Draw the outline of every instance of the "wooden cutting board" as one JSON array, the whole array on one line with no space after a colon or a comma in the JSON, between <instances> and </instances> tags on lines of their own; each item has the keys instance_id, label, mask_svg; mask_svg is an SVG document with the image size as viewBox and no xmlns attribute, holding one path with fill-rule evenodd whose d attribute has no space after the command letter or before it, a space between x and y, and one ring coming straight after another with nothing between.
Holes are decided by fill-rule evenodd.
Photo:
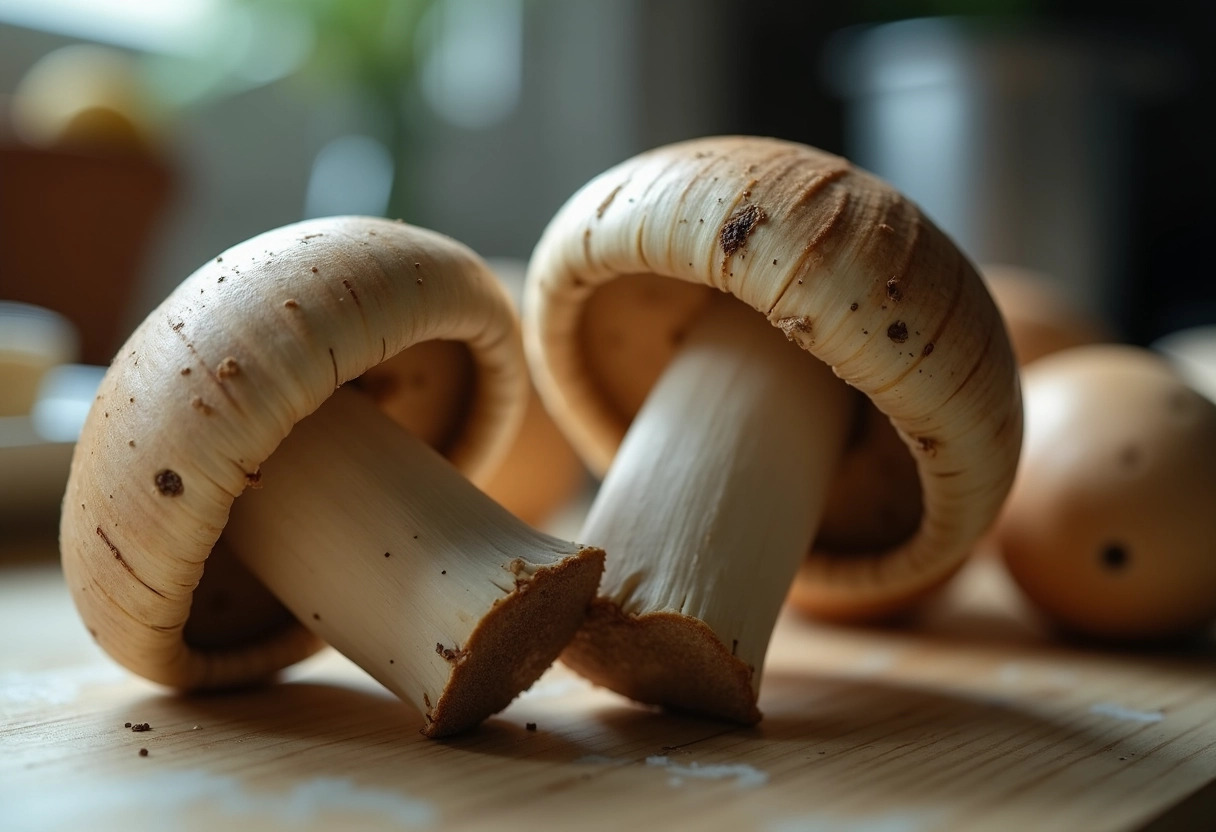
<instances>
[{"instance_id":1,"label":"wooden cutting board","mask_svg":"<svg viewBox=\"0 0 1216 832\"><path fill-rule=\"evenodd\" d=\"M764 679L761 725L747 729L639 708L556 667L508 710L468 736L436 743L417 734L421 717L331 650L288 673L282 684L237 694L181 698L129 675L101 654L79 625L47 542L32 557L0 560L0 830L195 829L580 829L918 832L937 829L1216 830L1216 640L1166 652L1119 652L1053 641L1033 625L994 560L979 558L924 618L900 629L861 629L813 625L789 614L780 621ZM150 731L132 732L127 723L148 723Z\"/></svg>"}]
</instances>

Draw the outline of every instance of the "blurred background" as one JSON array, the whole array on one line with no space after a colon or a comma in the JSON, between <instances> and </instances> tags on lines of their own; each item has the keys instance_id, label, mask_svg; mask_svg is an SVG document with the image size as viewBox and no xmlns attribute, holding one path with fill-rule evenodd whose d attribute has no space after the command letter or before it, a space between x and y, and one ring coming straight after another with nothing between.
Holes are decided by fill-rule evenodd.
<instances>
[{"instance_id":1,"label":"blurred background","mask_svg":"<svg viewBox=\"0 0 1216 832\"><path fill-rule=\"evenodd\" d=\"M66 441L72 430L29 419L35 400L66 399L96 378L46 376L49 365L106 363L128 332L187 274L228 246L272 227L310 216L352 212L393 216L446 232L489 257L525 258L555 209L589 177L645 148L688 137L727 132L775 135L842 153L911 195L979 263L1005 263L1037 270L1123 339L1145 344L1173 330L1216 321L1210 242L1216 225L1216 132L1208 111L1216 98L1216 4L1162 0L1152 3L1031 0L871 0L849 3L720 0L0 0L0 301L21 302L0 315L0 363L15 381L0 383L0 419L10 420L0 444L0 474L32 492L30 471L67 463L18 459L12 447ZM27 345L40 339L49 358L34 360Z\"/></svg>"}]
</instances>

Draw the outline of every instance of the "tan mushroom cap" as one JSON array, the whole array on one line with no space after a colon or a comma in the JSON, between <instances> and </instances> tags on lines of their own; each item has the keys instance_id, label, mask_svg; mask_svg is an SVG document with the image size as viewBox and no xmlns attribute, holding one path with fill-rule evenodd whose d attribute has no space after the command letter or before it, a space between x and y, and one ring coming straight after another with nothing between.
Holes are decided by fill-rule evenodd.
<instances>
[{"instance_id":1,"label":"tan mushroom cap","mask_svg":"<svg viewBox=\"0 0 1216 832\"><path fill-rule=\"evenodd\" d=\"M1043 358L1025 369L1023 378L1026 401L1026 439L1018 478L994 534L1014 579L1043 612L1067 629L1094 636L1123 639L1157 638L1193 631L1216 619L1216 430L1216 405L1186 385L1162 358L1136 347L1107 345L1076 348Z\"/></svg>"},{"instance_id":2,"label":"tan mushroom cap","mask_svg":"<svg viewBox=\"0 0 1216 832\"><path fill-rule=\"evenodd\" d=\"M1018 364L1025 365L1043 356L1068 348L1111 340L1111 336L1101 322L1078 306L1055 284L1043 274L1029 269L1003 264L983 264L980 269L1006 325Z\"/></svg>"},{"instance_id":3,"label":"tan mushroom cap","mask_svg":"<svg viewBox=\"0 0 1216 832\"><path fill-rule=\"evenodd\" d=\"M223 253L190 276L144 321L119 352L103 381L78 443L65 496L60 532L63 564L69 588L90 634L121 664L154 681L181 688L224 687L258 680L314 652L321 645L226 552L220 540L233 500L259 479L259 466L299 421L312 412L342 384L376 368L380 384L390 377L394 357L416 344L442 340L441 357L470 367L456 392L434 379L433 411L422 421L441 425L442 451L462 471L475 476L493 469L517 425L525 402L526 378L513 308L491 273L472 251L441 235L389 220L342 217L306 221L262 234ZM248 603L247 623L213 630L205 599L228 606ZM396 383L412 384L411 374Z\"/></svg>"},{"instance_id":4,"label":"tan mushroom cap","mask_svg":"<svg viewBox=\"0 0 1216 832\"><path fill-rule=\"evenodd\" d=\"M890 424L917 475L904 499L917 507L908 526L877 540L871 530L825 515L835 552L817 544L802 572L816 608L827 615L882 613L950 576L995 516L1012 480L1020 445L1021 409L1016 368L1000 317L979 276L955 246L910 203L890 187L835 156L792 142L747 137L719 137L685 142L642 154L597 177L570 199L548 226L530 263L525 340L538 389L552 413L595 472L605 472L633 416L714 288L728 293L763 314L792 341L832 367L836 375L866 396L885 419L861 419L859 435L868 423ZM879 466L878 480L854 475L854 493L833 503L865 504L890 474Z\"/></svg>"}]
</instances>

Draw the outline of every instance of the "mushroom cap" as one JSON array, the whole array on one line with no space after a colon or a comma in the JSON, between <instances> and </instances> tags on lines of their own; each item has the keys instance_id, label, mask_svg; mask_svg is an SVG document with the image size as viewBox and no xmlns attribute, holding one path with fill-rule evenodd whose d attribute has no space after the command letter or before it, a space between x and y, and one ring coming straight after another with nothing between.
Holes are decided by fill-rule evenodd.
<instances>
[{"instance_id":1,"label":"mushroom cap","mask_svg":"<svg viewBox=\"0 0 1216 832\"><path fill-rule=\"evenodd\" d=\"M1020 444L1021 410L1017 373L1003 325L982 281L958 249L908 201L886 184L829 154L791 142L747 137L719 137L680 143L642 154L600 175L571 198L551 222L534 252L527 280L525 342L537 386L549 409L594 472L604 473L637 410L714 289L726 292L762 313L797 346L815 355L867 398L884 418L862 418L852 447L866 447L865 428L872 422L896 437L914 475L896 497L919 505L910 523L882 539L829 515L823 522L835 530L832 553L817 543L803 571L815 609L829 615L879 609L917 595L950 575L995 516L1012 480ZM881 467L878 481L853 475L853 497L835 502L865 503L888 479Z\"/></svg>"},{"instance_id":2,"label":"mushroom cap","mask_svg":"<svg viewBox=\"0 0 1216 832\"><path fill-rule=\"evenodd\" d=\"M1108 345L1077 348L1046 357L1025 369L1026 437L1017 480L994 534L1014 580L1040 609L1067 629L1100 637L1127 639L1164 637L1193 630L1216 618L1216 515L1211 513L1216 487L1216 405L1188 387L1163 359L1137 347Z\"/></svg>"},{"instance_id":3,"label":"mushroom cap","mask_svg":"<svg viewBox=\"0 0 1216 832\"><path fill-rule=\"evenodd\" d=\"M1100 322L1077 306L1059 287L1042 274L1025 268L1002 264L986 264L981 266L981 271L1006 325L1017 361L1022 366L1045 355L1072 347L1112 340Z\"/></svg>"},{"instance_id":4,"label":"mushroom cap","mask_svg":"<svg viewBox=\"0 0 1216 832\"><path fill-rule=\"evenodd\" d=\"M458 396L433 383L434 402L447 413L441 450L466 475L486 474L494 468L522 417L527 382L517 321L509 299L480 259L464 246L442 235L387 220L353 216L305 221L271 231L233 247L192 274L139 326L119 352L105 376L77 443L63 507L60 532L63 566L70 591L89 632L118 662L154 681L180 688L225 687L259 680L315 651L321 644L232 558L220 541L233 501L259 478L259 467L298 421L313 412L337 387L379 365L380 381L407 347L440 340L445 354L463 353L471 369Z\"/></svg>"}]
</instances>

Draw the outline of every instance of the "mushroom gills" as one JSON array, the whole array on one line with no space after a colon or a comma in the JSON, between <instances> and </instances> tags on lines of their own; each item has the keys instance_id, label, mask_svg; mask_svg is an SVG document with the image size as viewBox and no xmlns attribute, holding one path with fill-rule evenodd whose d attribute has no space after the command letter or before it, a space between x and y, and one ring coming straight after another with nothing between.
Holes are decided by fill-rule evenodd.
<instances>
[{"instance_id":1,"label":"mushroom gills","mask_svg":"<svg viewBox=\"0 0 1216 832\"><path fill-rule=\"evenodd\" d=\"M444 736L470 727L505 706L549 666L580 625L602 570L603 551L562 541L531 529L480 492L440 455L382 414L366 396L345 387L300 422L262 466L261 489L248 491L235 501L223 541L299 620L426 716L425 735Z\"/></svg>"},{"instance_id":2,"label":"mushroom gills","mask_svg":"<svg viewBox=\"0 0 1216 832\"><path fill-rule=\"evenodd\" d=\"M776 618L793 578L815 535L833 471L848 437L856 399L827 366L785 339L760 313L726 295L715 296L649 394L624 439L583 527L582 536L611 552L599 594L585 624L563 655L563 661L595 682L640 701L751 724L761 718L756 705L761 668Z\"/></svg>"}]
</instances>

